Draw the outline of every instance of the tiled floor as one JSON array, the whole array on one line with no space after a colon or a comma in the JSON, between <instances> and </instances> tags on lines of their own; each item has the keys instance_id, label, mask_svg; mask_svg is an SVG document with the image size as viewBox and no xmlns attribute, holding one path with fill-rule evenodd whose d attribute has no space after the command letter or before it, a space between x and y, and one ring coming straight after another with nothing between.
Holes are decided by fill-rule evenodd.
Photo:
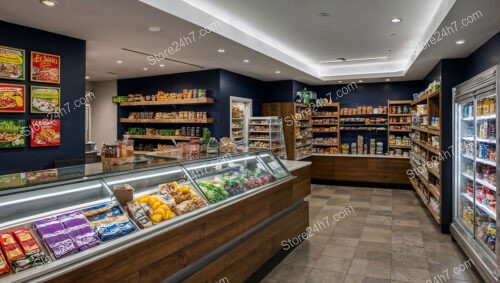
<instances>
[{"instance_id":1,"label":"tiled floor","mask_svg":"<svg viewBox=\"0 0 500 283\"><path fill-rule=\"evenodd\" d=\"M459 247L450 240L450 236L441 234L432 217L419 202L414 192L409 190L395 190L313 185L313 192L309 201L310 207L310 225L317 223L316 230L311 231L314 235L302 243L289 254L262 282L369 282L373 283L394 282L483 282L471 266L462 272L454 268L459 266L468 260L462 253ZM335 214L344 210L346 206L352 206L354 213L348 213L342 220L336 215L337 223L333 219Z\"/></svg>"}]
</instances>

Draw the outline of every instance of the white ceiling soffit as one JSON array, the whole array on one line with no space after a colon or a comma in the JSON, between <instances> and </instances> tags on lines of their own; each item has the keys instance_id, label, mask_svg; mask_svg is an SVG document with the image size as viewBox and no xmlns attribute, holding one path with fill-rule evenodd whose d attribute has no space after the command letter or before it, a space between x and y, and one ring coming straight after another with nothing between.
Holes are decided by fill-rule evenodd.
<instances>
[{"instance_id":1,"label":"white ceiling soffit","mask_svg":"<svg viewBox=\"0 0 500 283\"><path fill-rule=\"evenodd\" d=\"M209 27L218 21L225 24L217 24L214 32L288 65L323 81L369 78L404 77L422 50L412 48L428 41L454 5L456 0L421 0L417 1L403 0L382 0L374 1L360 0L340 2L336 1L320 0L311 5L304 1L293 3L298 8L285 10L291 3L286 0L251 0L139 0L142 2L200 26ZM333 39L314 32L318 27L317 19L308 17L306 12L302 18L294 18L293 13L305 11L312 5L314 10L322 6L331 7L332 15L340 28L335 30L329 26L323 27L332 31ZM381 47L388 41L392 29L405 36L388 56ZM376 47L380 50L373 57L386 56L387 60L371 60L351 62L319 63L321 61L332 61L340 57L356 59L366 57L367 54L373 54ZM315 33L307 42L314 42L316 46L310 48L297 42L292 32ZM356 18L356 9L373 9L372 18ZM372 38L373 46L356 46L357 42L366 44L366 39L375 36L380 36L381 32L387 38ZM404 27L394 27L390 21L392 17L403 18ZM285 22L290 23L294 21L304 21L288 28L288 33L279 25ZM338 50L350 56L337 56L331 57ZM352 30L344 30L347 24ZM279 13L280 7L285 12ZM351 9L352 13L344 12ZM322 11L316 11L316 16ZM274 17L269 14L274 12Z\"/></svg>"}]
</instances>

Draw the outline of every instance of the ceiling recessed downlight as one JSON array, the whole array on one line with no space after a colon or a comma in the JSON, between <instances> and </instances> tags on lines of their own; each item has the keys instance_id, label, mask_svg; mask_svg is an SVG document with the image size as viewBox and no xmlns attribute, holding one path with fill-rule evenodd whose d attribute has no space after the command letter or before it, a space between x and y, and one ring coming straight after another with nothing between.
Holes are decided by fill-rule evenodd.
<instances>
[{"instance_id":1,"label":"ceiling recessed downlight","mask_svg":"<svg viewBox=\"0 0 500 283\"><path fill-rule=\"evenodd\" d=\"M161 31L161 27L157 26L151 26L147 29L151 32L159 32Z\"/></svg>"},{"instance_id":2,"label":"ceiling recessed downlight","mask_svg":"<svg viewBox=\"0 0 500 283\"><path fill-rule=\"evenodd\" d=\"M338 83L342 83L342 80L339 80Z\"/></svg>"},{"instance_id":3,"label":"ceiling recessed downlight","mask_svg":"<svg viewBox=\"0 0 500 283\"><path fill-rule=\"evenodd\" d=\"M278 70L275 71L276 74L279 74L282 73Z\"/></svg>"},{"instance_id":4,"label":"ceiling recessed downlight","mask_svg":"<svg viewBox=\"0 0 500 283\"><path fill-rule=\"evenodd\" d=\"M86 81L87 80L90 79L90 76L85 76Z\"/></svg>"},{"instance_id":5,"label":"ceiling recessed downlight","mask_svg":"<svg viewBox=\"0 0 500 283\"><path fill-rule=\"evenodd\" d=\"M460 45L462 45L466 43L466 41L464 40L459 40L455 41L455 44Z\"/></svg>"},{"instance_id":6,"label":"ceiling recessed downlight","mask_svg":"<svg viewBox=\"0 0 500 283\"><path fill-rule=\"evenodd\" d=\"M363 83L363 80L360 80L357 82L362 83Z\"/></svg>"},{"instance_id":7,"label":"ceiling recessed downlight","mask_svg":"<svg viewBox=\"0 0 500 283\"><path fill-rule=\"evenodd\" d=\"M143 70L146 71L149 69L145 67L144 66Z\"/></svg>"},{"instance_id":8,"label":"ceiling recessed downlight","mask_svg":"<svg viewBox=\"0 0 500 283\"><path fill-rule=\"evenodd\" d=\"M40 4L41 3L49 7L53 7L57 5L57 1L53 0L40 0Z\"/></svg>"},{"instance_id":9,"label":"ceiling recessed downlight","mask_svg":"<svg viewBox=\"0 0 500 283\"><path fill-rule=\"evenodd\" d=\"M248 63L251 61L248 59L244 59L243 61L244 63Z\"/></svg>"},{"instance_id":10,"label":"ceiling recessed downlight","mask_svg":"<svg viewBox=\"0 0 500 283\"><path fill-rule=\"evenodd\" d=\"M117 60L116 62L117 64L121 64L124 62L121 60Z\"/></svg>"},{"instance_id":11,"label":"ceiling recessed downlight","mask_svg":"<svg viewBox=\"0 0 500 283\"><path fill-rule=\"evenodd\" d=\"M319 16L323 17L327 17L332 15L330 14L332 13L328 12L324 11L326 12L321 12L320 11Z\"/></svg>"},{"instance_id":12,"label":"ceiling recessed downlight","mask_svg":"<svg viewBox=\"0 0 500 283\"><path fill-rule=\"evenodd\" d=\"M158 65L162 68L166 66L163 64Z\"/></svg>"},{"instance_id":13,"label":"ceiling recessed downlight","mask_svg":"<svg viewBox=\"0 0 500 283\"><path fill-rule=\"evenodd\" d=\"M386 54L387 53L389 53L393 50L389 49L385 49Z\"/></svg>"},{"instance_id":14,"label":"ceiling recessed downlight","mask_svg":"<svg viewBox=\"0 0 500 283\"><path fill-rule=\"evenodd\" d=\"M384 80L387 82L389 82L391 80L388 78Z\"/></svg>"},{"instance_id":15,"label":"ceiling recessed downlight","mask_svg":"<svg viewBox=\"0 0 500 283\"><path fill-rule=\"evenodd\" d=\"M218 49L219 54L220 53L224 53L225 51L225 49Z\"/></svg>"},{"instance_id":16,"label":"ceiling recessed downlight","mask_svg":"<svg viewBox=\"0 0 500 283\"><path fill-rule=\"evenodd\" d=\"M390 35L391 37L395 37L398 35L395 33L391 33Z\"/></svg>"},{"instance_id":17,"label":"ceiling recessed downlight","mask_svg":"<svg viewBox=\"0 0 500 283\"><path fill-rule=\"evenodd\" d=\"M400 18L395 18L391 19L391 22L394 23L398 23L402 21L402 19Z\"/></svg>"}]
</instances>

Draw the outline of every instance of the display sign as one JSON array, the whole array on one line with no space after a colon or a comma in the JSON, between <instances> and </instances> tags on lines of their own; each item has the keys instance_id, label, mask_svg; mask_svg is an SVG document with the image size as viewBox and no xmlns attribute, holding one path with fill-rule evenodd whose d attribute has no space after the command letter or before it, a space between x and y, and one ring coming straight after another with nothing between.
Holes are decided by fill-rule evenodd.
<instances>
[{"instance_id":1,"label":"display sign","mask_svg":"<svg viewBox=\"0 0 500 283\"><path fill-rule=\"evenodd\" d=\"M31 51L31 81L49 83L53 83L60 84L60 56L43 53Z\"/></svg>"},{"instance_id":2,"label":"display sign","mask_svg":"<svg viewBox=\"0 0 500 283\"><path fill-rule=\"evenodd\" d=\"M56 87L51 87L31 86L31 113L35 114L56 113L60 113L60 88Z\"/></svg>"},{"instance_id":3,"label":"display sign","mask_svg":"<svg viewBox=\"0 0 500 283\"><path fill-rule=\"evenodd\" d=\"M30 144L31 147L43 147L60 146L60 120L38 119L32 119L30 122L30 129L31 133Z\"/></svg>"},{"instance_id":4,"label":"display sign","mask_svg":"<svg viewBox=\"0 0 500 283\"><path fill-rule=\"evenodd\" d=\"M3 46L0 46L0 79L21 80L25 80L25 50Z\"/></svg>"},{"instance_id":5,"label":"display sign","mask_svg":"<svg viewBox=\"0 0 500 283\"><path fill-rule=\"evenodd\" d=\"M25 142L24 131L26 128L26 124L25 120L0 120L0 149L13 148L20 148L24 147Z\"/></svg>"},{"instance_id":6,"label":"display sign","mask_svg":"<svg viewBox=\"0 0 500 283\"><path fill-rule=\"evenodd\" d=\"M25 85L9 84L0 84L0 113L25 113Z\"/></svg>"}]
</instances>

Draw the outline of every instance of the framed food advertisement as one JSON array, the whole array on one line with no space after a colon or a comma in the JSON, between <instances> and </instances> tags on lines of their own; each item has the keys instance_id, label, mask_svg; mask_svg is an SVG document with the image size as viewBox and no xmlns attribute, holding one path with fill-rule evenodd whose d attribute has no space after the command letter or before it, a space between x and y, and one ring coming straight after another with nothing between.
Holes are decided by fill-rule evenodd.
<instances>
[{"instance_id":1,"label":"framed food advertisement","mask_svg":"<svg viewBox=\"0 0 500 283\"><path fill-rule=\"evenodd\" d=\"M30 109L31 107L30 113L34 114L59 113L60 109L60 88L56 87L31 86L31 98Z\"/></svg>"},{"instance_id":2,"label":"framed food advertisement","mask_svg":"<svg viewBox=\"0 0 500 283\"><path fill-rule=\"evenodd\" d=\"M30 71L31 77L31 81L38 82L60 84L60 56L38 52L32 51L31 54L31 66Z\"/></svg>"},{"instance_id":3,"label":"framed food advertisement","mask_svg":"<svg viewBox=\"0 0 500 283\"><path fill-rule=\"evenodd\" d=\"M24 85L12 84L4 84L0 83L0 113L25 113L25 91L26 87Z\"/></svg>"},{"instance_id":4,"label":"framed food advertisement","mask_svg":"<svg viewBox=\"0 0 500 283\"><path fill-rule=\"evenodd\" d=\"M45 147L60 146L60 120L38 119L31 119L30 122L30 132L31 130L30 145L32 147Z\"/></svg>"},{"instance_id":5,"label":"framed food advertisement","mask_svg":"<svg viewBox=\"0 0 500 283\"><path fill-rule=\"evenodd\" d=\"M25 50L3 46L0 46L0 79L21 80L25 80Z\"/></svg>"},{"instance_id":6,"label":"framed food advertisement","mask_svg":"<svg viewBox=\"0 0 500 283\"><path fill-rule=\"evenodd\" d=\"M26 120L0 120L0 149L13 148L22 148L25 144L25 140L24 133L26 129Z\"/></svg>"}]
</instances>

